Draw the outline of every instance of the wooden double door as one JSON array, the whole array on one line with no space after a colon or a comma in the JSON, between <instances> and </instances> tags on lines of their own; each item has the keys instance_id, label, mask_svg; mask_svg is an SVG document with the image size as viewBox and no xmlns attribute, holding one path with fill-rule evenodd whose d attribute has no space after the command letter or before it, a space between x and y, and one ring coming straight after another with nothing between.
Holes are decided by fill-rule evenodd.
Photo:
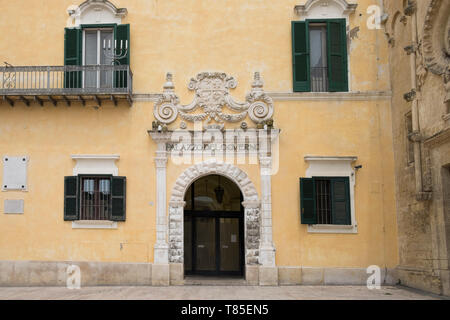
<instances>
[{"instance_id":1,"label":"wooden double door","mask_svg":"<svg viewBox=\"0 0 450 320\"><path fill-rule=\"evenodd\" d=\"M230 275L243 276L244 272L244 224L242 212L225 212L207 211L203 212L193 211L185 211L184 222L184 248L185 274L210 275Z\"/></svg>"}]
</instances>

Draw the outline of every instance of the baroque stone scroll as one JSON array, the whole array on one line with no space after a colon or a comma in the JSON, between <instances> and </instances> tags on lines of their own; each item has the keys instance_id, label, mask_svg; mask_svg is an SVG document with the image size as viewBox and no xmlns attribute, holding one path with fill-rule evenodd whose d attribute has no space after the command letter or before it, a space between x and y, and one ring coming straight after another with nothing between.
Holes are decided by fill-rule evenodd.
<instances>
[{"instance_id":1,"label":"baroque stone scroll","mask_svg":"<svg viewBox=\"0 0 450 320\"><path fill-rule=\"evenodd\" d=\"M239 122L244 120L248 115L255 124L259 124L272 118L274 109L272 98L263 90L263 83L258 72L255 73L251 91L246 97L246 101L242 102L236 101L230 94L229 90L237 87L237 82L235 78L219 72L201 72L189 82L188 89L195 92L195 98L189 105L181 105L178 97L174 91L174 85L172 81L172 74L167 74L163 93L154 106L154 116L160 123L167 124L173 123L179 117L189 122L206 121L206 125L213 120L221 125L227 122ZM235 112L231 113L226 113L226 107Z\"/></svg>"}]
</instances>

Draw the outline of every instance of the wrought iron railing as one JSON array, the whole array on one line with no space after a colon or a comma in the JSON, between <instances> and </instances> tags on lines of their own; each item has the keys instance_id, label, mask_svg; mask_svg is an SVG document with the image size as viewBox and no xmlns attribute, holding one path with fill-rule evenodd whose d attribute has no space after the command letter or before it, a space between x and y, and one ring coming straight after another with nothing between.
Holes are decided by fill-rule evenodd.
<instances>
[{"instance_id":1,"label":"wrought iron railing","mask_svg":"<svg viewBox=\"0 0 450 320\"><path fill-rule=\"evenodd\" d=\"M328 92L328 68L326 67L314 67L312 68L311 69L311 91L314 92Z\"/></svg>"},{"instance_id":2,"label":"wrought iron railing","mask_svg":"<svg viewBox=\"0 0 450 320\"><path fill-rule=\"evenodd\" d=\"M91 66L34 66L12 67L0 67L0 95L77 95L100 94L132 94L132 73L128 65L95 65Z\"/></svg>"}]
</instances>

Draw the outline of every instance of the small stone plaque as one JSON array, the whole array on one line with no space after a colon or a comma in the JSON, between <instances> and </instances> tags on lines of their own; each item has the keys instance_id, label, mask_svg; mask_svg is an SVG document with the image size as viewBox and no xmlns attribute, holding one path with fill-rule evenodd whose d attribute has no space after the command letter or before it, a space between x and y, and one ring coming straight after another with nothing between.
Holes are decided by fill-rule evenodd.
<instances>
[{"instance_id":1,"label":"small stone plaque","mask_svg":"<svg viewBox=\"0 0 450 320\"><path fill-rule=\"evenodd\" d=\"M24 200L5 200L4 203L4 213L7 214L24 214Z\"/></svg>"}]
</instances>

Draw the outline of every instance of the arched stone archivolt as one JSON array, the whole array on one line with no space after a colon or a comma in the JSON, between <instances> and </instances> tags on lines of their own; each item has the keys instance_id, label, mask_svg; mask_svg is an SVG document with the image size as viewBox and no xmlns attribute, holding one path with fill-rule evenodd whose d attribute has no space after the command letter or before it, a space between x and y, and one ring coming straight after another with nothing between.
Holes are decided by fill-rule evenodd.
<instances>
[{"instance_id":1,"label":"arched stone archivolt","mask_svg":"<svg viewBox=\"0 0 450 320\"><path fill-rule=\"evenodd\" d=\"M442 75L449 72L450 58L450 2L443 0L432 0L428 8L423 31L423 52L426 66L433 74Z\"/></svg>"},{"instance_id":2,"label":"arched stone archivolt","mask_svg":"<svg viewBox=\"0 0 450 320\"><path fill-rule=\"evenodd\" d=\"M234 165L214 160L210 160L190 167L183 172L176 181L171 194L169 205L169 263L183 263L184 259L184 207L185 203L184 198L186 192L193 182L205 176L215 174L224 176L234 182L240 189L243 195L244 216L245 226L245 257L247 265L254 265L259 263L260 227L260 201L255 186L246 173Z\"/></svg>"},{"instance_id":3,"label":"arched stone archivolt","mask_svg":"<svg viewBox=\"0 0 450 320\"><path fill-rule=\"evenodd\" d=\"M176 181L171 196L170 201L184 201L184 196L190 185L196 180L204 176L214 174L222 175L228 178L238 185L244 197L244 202L249 201L258 201L258 194L254 185L245 172L234 165L218 161L211 160L209 161L203 162L190 167L183 172Z\"/></svg>"},{"instance_id":4,"label":"arched stone archivolt","mask_svg":"<svg viewBox=\"0 0 450 320\"><path fill-rule=\"evenodd\" d=\"M352 13L354 13L358 5L355 3L348 2L345 0L309 0L303 5L299 5L295 6L295 10L299 16L307 16L311 19L311 16L318 17L329 14L334 15L343 16L347 16Z\"/></svg>"}]
</instances>

